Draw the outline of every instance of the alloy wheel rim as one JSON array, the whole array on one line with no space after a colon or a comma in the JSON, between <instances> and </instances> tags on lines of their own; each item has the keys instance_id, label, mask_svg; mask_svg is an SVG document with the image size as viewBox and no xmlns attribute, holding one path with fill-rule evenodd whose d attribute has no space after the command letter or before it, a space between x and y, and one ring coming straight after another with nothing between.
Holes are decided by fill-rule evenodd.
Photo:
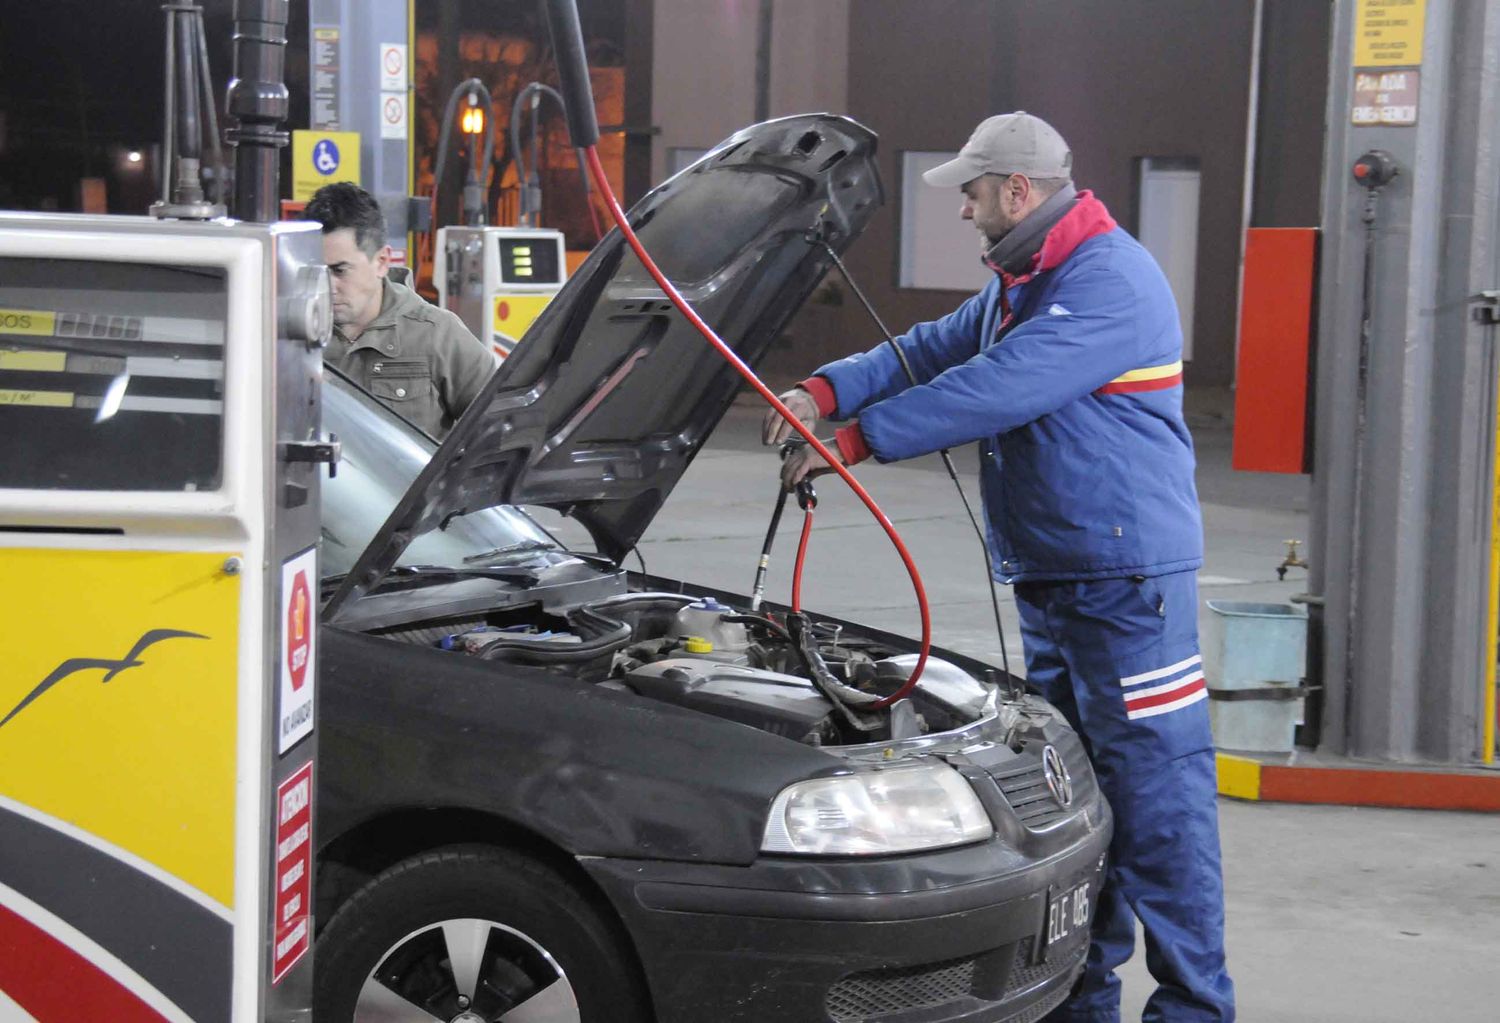
<instances>
[{"instance_id":1,"label":"alloy wheel rim","mask_svg":"<svg viewBox=\"0 0 1500 1023\"><path fill-rule=\"evenodd\" d=\"M492 920L460 917L429 924L406 935L385 951L366 979L356 1000L354 1023L582 1023L575 991L559 963L542 945L522 932Z\"/></svg>"}]
</instances>

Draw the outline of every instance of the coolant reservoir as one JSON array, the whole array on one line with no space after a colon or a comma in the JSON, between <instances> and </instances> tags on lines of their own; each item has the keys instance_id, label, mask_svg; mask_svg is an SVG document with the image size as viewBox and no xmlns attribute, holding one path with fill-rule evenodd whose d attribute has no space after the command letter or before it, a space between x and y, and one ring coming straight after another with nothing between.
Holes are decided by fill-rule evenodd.
<instances>
[{"instance_id":1,"label":"coolant reservoir","mask_svg":"<svg viewBox=\"0 0 1500 1023\"><path fill-rule=\"evenodd\" d=\"M685 639L692 637L710 644L713 653L733 655L740 654L747 650L750 644L748 629L744 625L723 620L724 616L736 614L735 609L712 598L703 598L685 606L677 613L672 635Z\"/></svg>"}]
</instances>

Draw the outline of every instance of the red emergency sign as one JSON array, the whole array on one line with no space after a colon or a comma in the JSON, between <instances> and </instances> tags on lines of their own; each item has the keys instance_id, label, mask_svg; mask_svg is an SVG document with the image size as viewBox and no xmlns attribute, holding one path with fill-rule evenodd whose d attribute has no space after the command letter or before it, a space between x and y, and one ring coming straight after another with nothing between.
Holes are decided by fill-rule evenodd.
<instances>
[{"instance_id":1,"label":"red emergency sign","mask_svg":"<svg viewBox=\"0 0 1500 1023\"><path fill-rule=\"evenodd\" d=\"M278 983L308 950L311 943L311 920L310 909L312 836L311 831L312 765L311 760L278 785L276 805L277 816L272 927L274 936L272 984Z\"/></svg>"}]
</instances>

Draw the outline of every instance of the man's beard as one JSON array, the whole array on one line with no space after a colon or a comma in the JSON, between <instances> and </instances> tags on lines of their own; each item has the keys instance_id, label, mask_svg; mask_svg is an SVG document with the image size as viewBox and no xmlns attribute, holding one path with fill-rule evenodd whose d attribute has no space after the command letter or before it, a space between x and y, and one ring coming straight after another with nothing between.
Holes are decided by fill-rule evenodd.
<instances>
[{"instance_id":1,"label":"man's beard","mask_svg":"<svg viewBox=\"0 0 1500 1023\"><path fill-rule=\"evenodd\" d=\"M987 231L981 230L979 233L982 240L981 245L982 251L987 252L1002 240L1013 229L1014 225L1010 225L1012 226L1002 229L998 235L992 235Z\"/></svg>"}]
</instances>

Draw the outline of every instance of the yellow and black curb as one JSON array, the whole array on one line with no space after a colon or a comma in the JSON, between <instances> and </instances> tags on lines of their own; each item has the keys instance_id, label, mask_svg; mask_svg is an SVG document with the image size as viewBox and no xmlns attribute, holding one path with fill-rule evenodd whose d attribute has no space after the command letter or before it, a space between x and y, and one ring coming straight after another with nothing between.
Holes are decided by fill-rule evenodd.
<instances>
[{"instance_id":1,"label":"yellow and black curb","mask_svg":"<svg viewBox=\"0 0 1500 1023\"><path fill-rule=\"evenodd\" d=\"M1219 795L1236 799L1269 802L1500 812L1500 770L1461 770L1420 767L1333 766L1322 764L1291 764L1286 756L1260 757L1219 752L1216 756Z\"/></svg>"}]
</instances>

